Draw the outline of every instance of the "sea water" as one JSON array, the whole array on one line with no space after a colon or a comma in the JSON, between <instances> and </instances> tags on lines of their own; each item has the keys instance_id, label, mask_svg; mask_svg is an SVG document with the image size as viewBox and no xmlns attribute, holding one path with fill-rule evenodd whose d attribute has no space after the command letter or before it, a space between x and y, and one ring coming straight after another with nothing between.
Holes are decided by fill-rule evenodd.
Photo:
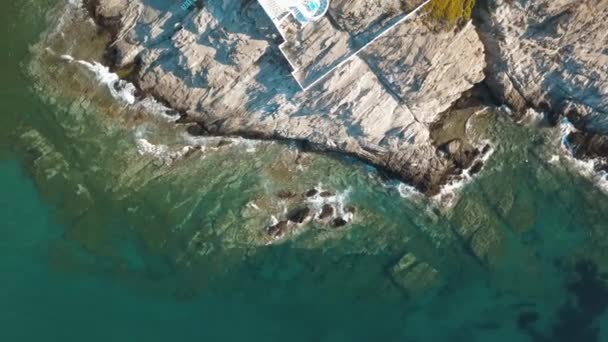
<instances>
[{"instance_id":1,"label":"sea water","mask_svg":"<svg viewBox=\"0 0 608 342\"><path fill-rule=\"evenodd\" d=\"M560 129L514 125L500 109L483 110L475 116L481 139L490 139L494 150L482 172L441 198L427 199L394 180L386 180L364 164L337 156L301 153L297 146L232 139L191 137L173 126L170 114L160 104L123 101L101 80L117 79L97 66L104 41L90 40L88 47L38 40L47 27L45 16L58 4L25 1L9 3L2 13L3 34L0 134L0 272L0 341L165 341L169 340L260 341L607 341L606 336L608 215L606 196L560 149ZM281 189L301 193L312 187L335 190L334 205L357 207L352 224L338 230L312 223L281 243L267 244L262 229L287 209L285 202L274 195ZM416 292L402 288L391 275L391 268L408 252L438 271L435 285ZM87 27L78 27L79 34L87 35Z\"/></svg>"}]
</instances>

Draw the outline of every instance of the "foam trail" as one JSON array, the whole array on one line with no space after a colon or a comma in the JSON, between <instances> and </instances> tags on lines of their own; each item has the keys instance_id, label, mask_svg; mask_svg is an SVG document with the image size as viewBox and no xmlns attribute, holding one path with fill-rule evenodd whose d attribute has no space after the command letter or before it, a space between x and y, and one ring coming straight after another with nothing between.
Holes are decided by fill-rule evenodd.
<instances>
[{"instance_id":1,"label":"foam trail","mask_svg":"<svg viewBox=\"0 0 608 342\"><path fill-rule=\"evenodd\" d=\"M179 115L167 114L173 112L172 108L167 107L153 98L151 97L145 97L143 100L137 101L136 105L144 109L146 113L150 113L157 117L161 118L163 121L170 122L174 122L179 119Z\"/></svg>"},{"instance_id":2,"label":"foam trail","mask_svg":"<svg viewBox=\"0 0 608 342\"><path fill-rule=\"evenodd\" d=\"M83 66L88 70L93 73L97 81L106 86L114 98L129 105L136 103L135 95L136 87L131 83L120 79L117 74L110 72L109 68L95 61L91 62L76 59L68 54L64 54L59 57L60 59L69 63L76 63ZM56 54L49 48L46 49L49 53Z\"/></svg>"},{"instance_id":3,"label":"foam trail","mask_svg":"<svg viewBox=\"0 0 608 342\"><path fill-rule=\"evenodd\" d=\"M468 168L464 171L463 169L462 178L458 180L449 182L442 187L439 193L431 198L435 202L443 204L447 208L451 208L455 204L458 197L458 193L463 187L469 183L474 179L476 175L471 175ZM482 145L487 145L491 148L484 154L483 154L479 160L485 165L485 164L493 154L495 150L489 143L489 141L484 141Z\"/></svg>"},{"instance_id":4,"label":"foam trail","mask_svg":"<svg viewBox=\"0 0 608 342\"><path fill-rule=\"evenodd\" d=\"M421 193L414 187L401 182L399 182L399 183L396 187L396 188L399 193L401 197L406 198L412 198L412 197L417 195L421 195Z\"/></svg>"},{"instance_id":5,"label":"foam trail","mask_svg":"<svg viewBox=\"0 0 608 342\"><path fill-rule=\"evenodd\" d=\"M246 152L252 153L256 151L256 147L263 144L272 144L272 141L265 141L249 139L238 137L210 136L209 137L203 136L194 136L184 132L183 137L184 142L190 145L200 147L206 147L215 148L220 141L230 141L232 145L237 146L244 147Z\"/></svg>"},{"instance_id":6,"label":"foam trail","mask_svg":"<svg viewBox=\"0 0 608 342\"><path fill-rule=\"evenodd\" d=\"M333 206L336 210L335 214L343 218L346 222L351 222L353 218L353 213L347 212L345 208L348 202L350 193L352 189L350 187L340 192L335 193L331 196L320 196L325 191L322 184L318 184L315 188L318 192L313 196L307 198L306 201L314 210L318 215L321 211L324 205L328 204Z\"/></svg>"},{"instance_id":7,"label":"foam trail","mask_svg":"<svg viewBox=\"0 0 608 342\"><path fill-rule=\"evenodd\" d=\"M95 75L96 80L107 87L113 97L130 105L135 104L135 91L136 89L134 85L119 78L117 74L110 72L109 68L95 61L92 63L85 61L72 59L77 63L85 67Z\"/></svg>"},{"instance_id":8,"label":"foam trail","mask_svg":"<svg viewBox=\"0 0 608 342\"><path fill-rule=\"evenodd\" d=\"M572 148L569 144L568 139L568 135L571 133L576 131L576 129L572 123L566 118L563 118L560 123L560 147L571 155L573 154Z\"/></svg>"},{"instance_id":9,"label":"foam trail","mask_svg":"<svg viewBox=\"0 0 608 342\"><path fill-rule=\"evenodd\" d=\"M160 144L156 145L151 143L145 138L137 138L136 141L137 150L140 155L146 155L151 156L165 165L171 165L173 162L182 158L194 148L191 146L185 146L180 149L172 150L166 145Z\"/></svg>"},{"instance_id":10,"label":"foam trail","mask_svg":"<svg viewBox=\"0 0 608 342\"><path fill-rule=\"evenodd\" d=\"M568 135L573 132L577 131L573 124L566 118L563 118L560 124L560 148L564 157L569 164L577 173L591 181L596 186L604 192L608 194L608 173L604 171L597 171L596 167L600 160L590 158L585 160L579 159L574 157L573 148L568 141Z\"/></svg>"},{"instance_id":11,"label":"foam trail","mask_svg":"<svg viewBox=\"0 0 608 342\"><path fill-rule=\"evenodd\" d=\"M153 98L148 96L136 103L135 95L136 87L131 83L120 79L117 74L109 72L109 68L97 62L90 63L83 60L78 60L67 54L59 55L60 60L70 63L75 62L83 66L94 74L97 80L108 88L114 98L130 105L136 104L137 106L167 122L174 122L180 119L178 115L168 113L174 112L171 108L167 107ZM55 55L57 54L49 48L46 50Z\"/></svg>"}]
</instances>

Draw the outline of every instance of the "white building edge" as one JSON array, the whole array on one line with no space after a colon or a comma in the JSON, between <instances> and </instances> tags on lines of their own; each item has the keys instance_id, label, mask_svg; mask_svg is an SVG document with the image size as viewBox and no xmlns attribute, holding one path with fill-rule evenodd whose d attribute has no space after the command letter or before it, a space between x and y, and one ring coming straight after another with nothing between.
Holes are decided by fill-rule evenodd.
<instances>
[{"instance_id":1,"label":"white building edge","mask_svg":"<svg viewBox=\"0 0 608 342\"><path fill-rule=\"evenodd\" d=\"M325 15L329 7L329 0L257 0L278 29L281 34L283 34L281 27L282 21L286 19L291 14L303 25L321 18Z\"/></svg>"},{"instance_id":2,"label":"white building edge","mask_svg":"<svg viewBox=\"0 0 608 342\"><path fill-rule=\"evenodd\" d=\"M301 82L297 76L298 68L294 65L285 52L283 48L286 42L286 35L284 31L284 22L290 17L295 18L302 26L320 19L326 14L329 8L329 0L257 0L270 18L285 41L278 46L293 70L292 74L301 89L305 91L315 85L326 77L335 70L348 62L373 43L397 26L420 12L432 0L425 0L412 11L404 15L390 26L383 29L373 38L364 45L346 57L342 59L336 64L309 84L305 85Z\"/></svg>"}]
</instances>

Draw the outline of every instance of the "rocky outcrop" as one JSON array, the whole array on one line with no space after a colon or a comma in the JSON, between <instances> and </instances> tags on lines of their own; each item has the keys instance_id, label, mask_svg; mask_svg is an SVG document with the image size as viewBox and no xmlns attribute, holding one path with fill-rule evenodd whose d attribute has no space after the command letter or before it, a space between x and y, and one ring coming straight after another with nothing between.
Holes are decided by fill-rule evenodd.
<instances>
[{"instance_id":1,"label":"rocky outcrop","mask_svg":"<svg viewBox=\"0 0 608 342\"><path fill-rule=\"evenodd\" d=\"M583 160L592 161L593 169L605 177L608 173L608 135L575 130L567 135L565 141L570 150L575 158Z\"/></svg>"},{"instance_id":2,"label":"rocky outcrop","mask_svg":"<svg viewBox=\"0 0 608 342\"><path fill-rule=\"evenodd\" d=\"M545 112L553 123L557 123L557 117L562 114L584 118L578 122L580 128L597 132L608 133L608 27L605 19L608 15L608 0L525 0L521 1L487 0L479 13L481 36L486 48L487 58L486 82L499 98L519 111L530 105Z\"/></svg>"},{"instance_id":3,"label":"rocky outcrop","mask_svg":"<svg viewBox=\"0 0 608 342\"><path fill-rule=\"evenodd\" d=\"M345 206L346 193L337 193L334 191L313 188L299 194L292 191L284 190L276 194L276 197L281 200L283 208L282 213L275 214L283 220L277 220L273 214L270 226L266 227L265 232L269 243L280 241L289 234L297 234L312 226L322 229L334 229L344 227L348 225L354 221L356 209L350 205Z\"/></svg>"},{"instance_id":4,"label":"rocky outcrop","mask_svg":"<svg viewBox=\"0 0 608 342\"><path fill-rule=\"evenodd\" d=\"M562 117L566 117L577 129L566 137L574 157L592 162L596 171L603 175L608 169L606 143L608 131L608 47L608 23L605 19L608 15L608 0L526 0L522 1L486 0L478 13L482 39L486 48L487 61L486 82L500 101L508 104L515 109L514 113L524 113L526 107L531 106L544 113L549 123L556 125Z\"/></svg>"},{"instance_id":5,"label":"rocky outcrop","mask_svg":"<svg viewBox=\"0 0 608 342\"><path fill-rule=\"evenodd\" d=\"M373 30L381 28L401 13L411 11L423 2L423 0L374 1L373 0L332 0L330 4L329 12L331 16L342 30L346 31L355 36L366 32L371 29Z\"/></svg>"},{"instance_id":6,"label":"rocky outcrop","mask_svg":"<svg viewBox=\"0 0 608 342\"><path fill-rule=\"evenodd\" d=\"M436 33L418 17L402 23L306 92L301 91L290 74L290 68L277 47L279 42L277 32L256 1L226 0L208 0L200 10L183 11L178 4L144 0L132 0L127 3L114 0L99 0L92 8L98 23L112 23L115 40L110 47L116 68L137 63L132 79L142 91L153 95L182 113L182 122L197 123L202 134L219 135L235 135L265 139L291 139L305 142L310 147L349 154L384 169L428 194L435 193L453 167L449 155L438 153L429 134L429 124L440 119L440 115L465 91L483 79L484 56L483 47L472 25L450 32ZM355 16L341 16L336 28L360 25ZM345 8L357 1L343 1ZM405 1L403 7L416 4Z\"/></svg>"}]
</instances>

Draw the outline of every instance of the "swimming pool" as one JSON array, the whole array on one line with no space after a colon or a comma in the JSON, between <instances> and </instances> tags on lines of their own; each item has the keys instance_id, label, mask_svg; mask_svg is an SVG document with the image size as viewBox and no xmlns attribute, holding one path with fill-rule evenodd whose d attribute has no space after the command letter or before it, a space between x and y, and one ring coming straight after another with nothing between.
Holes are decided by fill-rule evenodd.
<instances>
[{"instance_id":1,"label":"swimming pool","mask_svg":"<svg viewBox=\"0 0 608 342\"><path fill-rule=\"evenodd\" d=\"M317 12L320 6L319 2L316 0L310 0L312 1L308 1L307 4L308 9L312 12Z\"/></svg>"}]
</instances>

